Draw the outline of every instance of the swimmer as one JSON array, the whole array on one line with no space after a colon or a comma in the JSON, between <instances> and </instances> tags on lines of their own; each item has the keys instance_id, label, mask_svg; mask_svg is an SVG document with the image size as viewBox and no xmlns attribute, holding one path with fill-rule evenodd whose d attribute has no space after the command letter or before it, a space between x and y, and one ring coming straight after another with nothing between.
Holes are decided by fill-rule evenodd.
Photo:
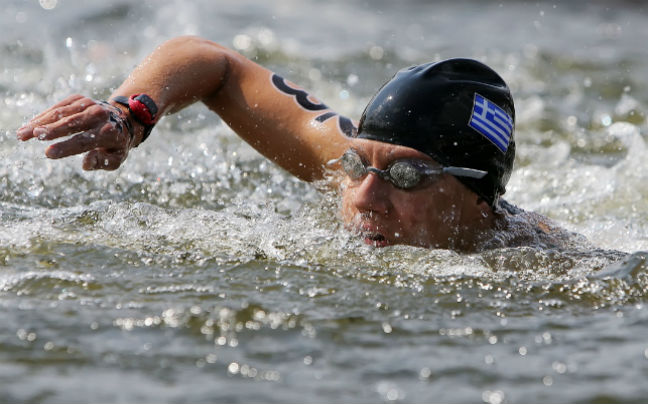
<instances>
[{"instance_id":1,"label":"swimmer","mask_svg":"<svg viewBox=\"0 0 648 404\"><path fill-rule=\"evenodd\" d=\"M311 182L328 179L341 193L341 216L347 226L358 233L366 243L378 247L400 244L471 252L490 248L526 245L558 247L570 242L572 235L552 224L542 216L516 208L502 199L511 173L515 154L514 122L515 114L513 99L505 82L495 71L480 62L469 59L452 59L406 68L398 72L371 99L358 122L340 115L302 88L233 51L210 41L195 37L180 37L165 42L141 63L107 101L96 101L81 95L72 95L36 116L17 131L17 138L24 141L34 138L45 141L63 139L46 147L45 156L56 159L85 153L82 165L85 170L115 170L122 164L131 150L144 142L162 116L176 112L199 100L217 114L243 139L263 155L300 179ZM330 175L331 169L340 172L339 180Z\"/></svg>"}]
</instances>

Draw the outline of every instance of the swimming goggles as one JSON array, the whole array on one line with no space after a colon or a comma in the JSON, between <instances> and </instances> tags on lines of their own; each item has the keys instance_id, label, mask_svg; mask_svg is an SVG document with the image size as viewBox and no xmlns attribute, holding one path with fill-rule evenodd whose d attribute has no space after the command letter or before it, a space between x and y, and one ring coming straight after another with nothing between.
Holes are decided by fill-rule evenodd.
<instances>
[{"instance_id":1,"label":"swimming goggles","mask_svg":"<svg viewBox=\"0 0 648 404\"><path fill-rule=\"evenodd\" d=\"M466 177L479 179L484 177L488 173L486 171L462 167L454 167L450 166L446 167L431 166L424 161L416 160L399 160L391 164L387 169L383 170L370 166L366 166L359 154L352 149L348 149L340 158L330 161L328 165L340 162L345 173L353 180L360 180L370 173L374 173L383 179L390 182L396 187L402 189L411 189L419 185L424 179L446 173L460 177Z\"/></svg>"}]
</instances>

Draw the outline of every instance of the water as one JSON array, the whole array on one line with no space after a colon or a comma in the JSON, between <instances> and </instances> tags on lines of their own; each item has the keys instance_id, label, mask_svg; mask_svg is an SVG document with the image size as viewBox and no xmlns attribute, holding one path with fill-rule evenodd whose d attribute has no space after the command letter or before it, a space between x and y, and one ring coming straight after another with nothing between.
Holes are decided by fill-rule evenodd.
<instances>
[{"instance_id":1,"label":"water","mask_svg":"<svg viewBox=\"0 0 648 404\"><path fill-rule=\"evenodd\" d=\"M648 371L648 265L639 250L648 250L648 162L645 158L648 103L645 7L641 2L502 2L438 2L246 1L87 2L5 0L0 15L0 105L0 401L23 402L551 402L643 402L648 393L645 381ZM342 113L357 118L374 90L402 66L456 56L476 57L492 65L511 84L518 112L518 156L506 199L548 216L565 228L585 235L596 248L567 251L544 251L530 247L466 254L399 246L376 251L342 229L336 217L337 200L293 178L256 154L204 107L197 105L162 121L149 141L134 151L117 173L82 172L79 157L56 162L44 159L42 143L17 143L13 131L38 111L74 91L105 99L133 66L163 40L182 34L198 34L235 48L307 88Z\"/></svg>"}]
</instances>

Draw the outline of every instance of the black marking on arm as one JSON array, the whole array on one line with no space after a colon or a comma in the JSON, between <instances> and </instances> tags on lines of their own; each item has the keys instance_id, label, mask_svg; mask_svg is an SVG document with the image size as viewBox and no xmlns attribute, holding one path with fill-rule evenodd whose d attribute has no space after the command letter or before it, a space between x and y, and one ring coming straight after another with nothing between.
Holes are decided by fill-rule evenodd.
<instances>
[{"instance_id":1,"label":"black marking on arm","mask_svg":"<svg viewBox=\"0 0 648 404\"><path fill-rule=\"evenodd\" d=\"M316 121L322 123L331 118L337 115L338 119L338 125L341 132L348 137L353 137L357 129L353 124L352 120L346 117L339 115L335 112L329 111L315 118Z\"/></svg>"},{"instance_id":2,"label":"black marking on arm","mask_svg":"<svg viewBox=\"0 0 648 404\"><path fill-rule=\"evenodd\" d=\"M273 72L271 79L274 86L280 91L294 97L299 106L308 111L319 111L329 109L323 102L315 103L308 99L309 95L306 91L300 89L296 89L288 85L283 77L282 77ZM334 112L328 111L316 117L315 121L322 123L333 117L338 116L338 126L341 132L348 137L354 136L357 129L349 118L341 116Z\"/></svg>"},{"instance_id":3,"label":"black marking on arm","mask_svg":"<svg viewBox=\"0 0 648 404\"><path fill-rule=\"evenodd\" d=\"M307 92L301 89L297 89L293 88L286 84L285 79L277 74L272 74L272 82L276 88L285 93L294 96L297 103L303 108L310 111L316 111L328 109L326 105L322 103L316 103L312 102L308 99L309 95Z\"/></svg>"},{"instance_id":4,"label":"black marking on arm","mask_svg":"<svg viewBox=\"0 0 648 404\"><path fill-rule=\"evenodd\" d=\"M338 123L341 131L348 137L354 137L357 132L357 128L353 124L352 120L348 118L343 116L339 116Z\"/></svg>"},{"instance_id":5,"label":"black marking on arm","mask_svg":"<svg viewBox=\"0 0 648 404\"><path fill-rule=\"evenodd\" d=\"M337 115L335 112L329 111L331 112L327 112L315 118L316 121L322 123L334 116Z\"/></svg>"}]
</instances>

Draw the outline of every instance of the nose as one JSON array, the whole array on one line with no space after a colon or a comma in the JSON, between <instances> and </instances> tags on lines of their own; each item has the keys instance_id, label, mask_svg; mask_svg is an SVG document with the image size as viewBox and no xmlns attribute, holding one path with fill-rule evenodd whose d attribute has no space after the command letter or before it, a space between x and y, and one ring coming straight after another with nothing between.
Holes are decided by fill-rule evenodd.
<instances>
[{"instance_id":1,"label":"nose","mask_svg":"<svg viewBox=\"0 0 648 404\"><path fill-rule=\"evenodd\" d=\"M391 207L390 194L392 186L386 181L382 179L375 173L369 172L359 185L354 188L353 201L353 205L357 208L359 212L366 213L374 212L385 215L388 213Z\"/></svg>"}]
</instances>

